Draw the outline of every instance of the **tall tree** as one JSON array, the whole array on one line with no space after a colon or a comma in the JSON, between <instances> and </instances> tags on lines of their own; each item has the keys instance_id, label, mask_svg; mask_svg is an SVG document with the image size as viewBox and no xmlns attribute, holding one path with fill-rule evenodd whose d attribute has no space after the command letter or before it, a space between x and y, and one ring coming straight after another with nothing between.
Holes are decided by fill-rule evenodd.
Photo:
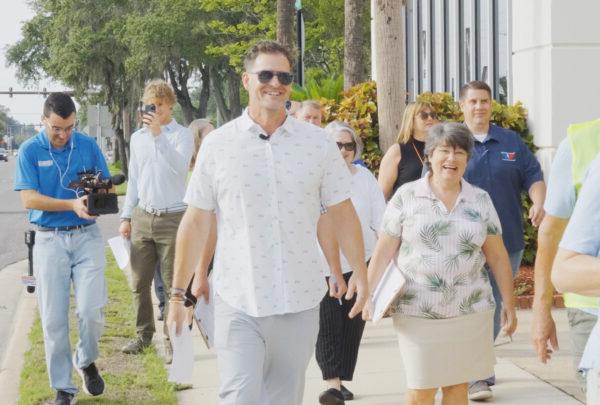
<instances>
[{"instance_id":1,"label":"tall tree","mask_svg":"<svg viewBox=\"0 0 600 405\"><path fill-rule=\"evenodd\" d=\"M376 0L374 12L375 38L375 57L379 130L380 148L385 152L394 142L400 128L402 115L405 107L406 99L406 87L403 54L403 42L404 22L402 18L402 11L405 1L393 0Z\"/></svg>"},{"instance_id":2,"label":"tall tree","mask_svg":"<svg viewBox=\"0 0 600 405\"><path fill-rule=\"evenodd\" d=\"M126 63L130 74L150 67L154 76L160 76L164 74L173 87L186 124L188 124L196 118L205 117L210 93L208 66L213 61L205 52L206 46L210 43L209 32L206 26L207 14L202 11L197 0L180 0L176 2L169 0L147 0L138 13L128 16L124 38L131 52ZM197 86L199 77L200 90L198 99L193 100L190 86Z\"/></svg>"},{"instance_id":3,"label":"tall tree","mask_svg":"<svg viewBox=\"0 0 600 405\"><path fill-rule=\"evenodd\" d=\"M365 0L345 0L344 15L345 17L344 30L345 43L344 48L344 89L347 89L355 85L364 81L364 74L365 70L363 52L363 19L365 7Z\"/></svg>"},{"instance_id":4,"label":"tall tree","mask_svg":"<svg viewBox=\"0 0 600 405\"><path fill-rule=\"evenodd\" d=\"M295 13L294 6L294 0L277 0L277 41L282 44L288 47L288 49L293 49L294 39L294 17Z\"/></svg>"},{"instance_id":5,"label":"tall tree","mask_svg":"<svg viewBox=\"0 0 600 405\"><path fill-rule=\"evenodd\" d=\"M17 67L21 79L30 80L44 76L48 76L74 89L78 99L107 104L112 116L112 126L116 136L119 155L123 169L127 174L128 142L129 133L123 129L129 126L123 119L131 119L130 111L135 108L137 101L131 97L132 80L125 68L125 61L129 52L122 40L122 32L128 14L134 7L133 1L119 0L97 0L92 2L85 0L63 0L59 2L51 0L33 0L31 4L36 12L35 16L23 26L23 39L9 48L7 52L7 61Z\"/></svg>"}]
</instances>

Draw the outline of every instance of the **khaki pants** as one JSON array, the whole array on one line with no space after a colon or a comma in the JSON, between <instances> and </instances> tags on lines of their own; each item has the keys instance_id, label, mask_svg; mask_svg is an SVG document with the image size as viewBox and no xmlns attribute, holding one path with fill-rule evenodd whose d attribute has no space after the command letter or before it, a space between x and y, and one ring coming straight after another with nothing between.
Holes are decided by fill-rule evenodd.
<instances>
[{"instance_id":1,"label":"khaki pants","mask_svg":"<svg viewBox=\"0 0 600 405\"><path fill-rule=\"evenodd\" d=\"M159 263L165 287L166 299L165 314L168 314L168 300L172 283L176 234L183 212L166 214L159 216L150 214L139 208L134 208L132 215L131 253L132 287L136 317L136 328L138 336L146 340L150 340L155 331L153 308L151 297L151 287L156 263ZM168 333L165 321L164 334L168 337Z\"/></svg>"}]
</instances>

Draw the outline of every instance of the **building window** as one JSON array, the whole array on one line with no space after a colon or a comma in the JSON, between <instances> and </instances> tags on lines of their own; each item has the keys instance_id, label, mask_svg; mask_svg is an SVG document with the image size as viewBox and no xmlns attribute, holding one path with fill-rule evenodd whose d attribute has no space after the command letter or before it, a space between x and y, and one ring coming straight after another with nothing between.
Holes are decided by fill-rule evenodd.
<instances>
[{"instance_id":1,"label":"building window","mask_svg":"<svg viewBox=\"0 0 600 405\"><path fill-rule=\"evenodd\" d=\"M407 0L405 5L406 79L409 100L414 100L419 93L426 91L449 92L456 98L460 87L465 83L472 80L483 80L489 84L495 99L504 103L509 102L510 52L510 25L509 14L510 0Z\"/></svg>"}]
</instances>

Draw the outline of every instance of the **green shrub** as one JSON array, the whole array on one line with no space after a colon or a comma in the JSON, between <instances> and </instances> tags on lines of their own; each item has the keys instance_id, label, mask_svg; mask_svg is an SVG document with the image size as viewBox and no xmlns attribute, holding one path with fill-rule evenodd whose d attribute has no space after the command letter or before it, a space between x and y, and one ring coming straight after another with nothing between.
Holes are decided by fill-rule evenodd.
<instances>
[{"instance_id":1,"label":"green shrub","mask_svg":"<svg viewBox=\"0 0 600 405\"><path fill-rule=\"evenodd\" d=\"M365 148L362 157L368 167L377 175L380 162L383 154L379 147L379 132L377 115L376 82L367 82L355 86L343 93L340 101L324 98L319 99L324 106L324 122L339 120L347 122L354 128L365 144ZM513 105L506 105L493 101L492 106L492 122L502 127L511 129L518 133L534 153L537 149L533 143L533 137L527 126L527 112L522 103L518 102ZM427 93L420 94L417 99L431 104L442 121L452 121L463 122L463 117L459 105L449 93ZM527 265L533 265L537 248L537 229L533 227L528 219L528 214L531 202L527 194L522 194L525 249L522 264Z\"/></svg>"}]
</instances>

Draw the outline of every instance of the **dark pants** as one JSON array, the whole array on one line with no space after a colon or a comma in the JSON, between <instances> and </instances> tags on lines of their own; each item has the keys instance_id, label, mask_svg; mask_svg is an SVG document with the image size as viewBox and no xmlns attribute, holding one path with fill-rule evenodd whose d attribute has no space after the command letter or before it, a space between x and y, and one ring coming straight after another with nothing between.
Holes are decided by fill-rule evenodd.
<instances>
[{"instance_id":1,"label":"dark pants","mask_svg":"<svg viewBox=\"0 0 600 405\"><path fill-rule=\"evenodd\" d=\"M319 331L316 346L316 359L325 380L336 378L346 381L352 380L357 360L358 352L365 324L359 314L352 319L347 316L356 300L356 296L347 301L343 297L341 306L338 298L331 298L327 292L320 304L320 312ZM353 272L344 274L344 278L347 284Z\"/></svg>"}]
</instances>

